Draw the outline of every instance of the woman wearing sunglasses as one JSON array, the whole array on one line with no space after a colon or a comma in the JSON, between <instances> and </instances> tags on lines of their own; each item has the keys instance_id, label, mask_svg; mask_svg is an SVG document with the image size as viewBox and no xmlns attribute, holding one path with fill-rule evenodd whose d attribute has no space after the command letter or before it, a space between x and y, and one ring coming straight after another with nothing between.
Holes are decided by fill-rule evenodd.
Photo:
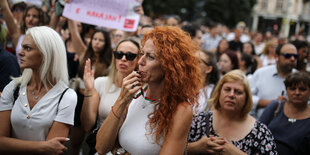
<instances>
[{"instance_id":1,"label":"woman wearing sunglasses","mask_svg":"<svg viewBox=\"0 0 310 155\"><path fill-rule=\"evenodd\" d=\"M82 126L85 131L90 131L95 128L95 132L100 127L102 123L106 118L111 110L111 108L120 94L121 90L122 83L124 78L134 71L137 66L138 59L139 45L136 41L129 39L125 39L120 42L116 47L114 53L113 51L114 56L112 60L108 76L99 77L94 80L94 71L90 70L90 65L91 61L87 59L84 71L84 81L86 90L85 92L84 101L81 114L81 118ZM94 145L90 152L91 153L95 153Z\"/></svg>"},{"instance_id":2,"label":"woman wearing sunglasses","mask_svg":"<svg viewBox=\"0 0 310 155\"><path fill-rule=\"evenodd\" d=\"M139 66L139 72L133 72L123 79L122 88L120 95L114 104L109 114L98 131L96 149L100 155L108 152L118 145L122 148L116 150L117 154L127 152L131 154L145 154L150 155L167 154L171 155L176 154L182 154L186 151L187 137L191 123L193 114L192 108L198 97L200 85L200 72L198 62L194 54L197 49L197 47L188 35L178 27L157 27L149 33L145 35L141 42L142 46L141 57L138 62Z\"/></svg>"}]
</instances>

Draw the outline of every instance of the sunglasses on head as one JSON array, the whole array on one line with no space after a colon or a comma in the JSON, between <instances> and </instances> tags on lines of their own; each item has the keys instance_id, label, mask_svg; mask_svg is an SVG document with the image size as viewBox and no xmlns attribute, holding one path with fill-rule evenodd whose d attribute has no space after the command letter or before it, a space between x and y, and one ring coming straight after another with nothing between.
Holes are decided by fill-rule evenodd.
<instances>
[{"instance_id":1,"label":"sunglasses on head","mask_svg":"<svg viewBox=\"0 0 310 155\"><path fill-rule=\"evenodd\" d=\"M293 54L285 53L281 53L281 55L282 55L287 59L291 58L293 56L296 60L298 58L298 54Z\"/></svg>"},{"instance_id":2,"label":"sunglasses on head","mask_svg":"<svg viewBox=\"0 0 310 155\"><path fill-rule=\"evenodd\" d=\"M114 51L113 54L114 52L114 57L117 59L122 59L125 54L125 56L126 60L131 61L133 61L137 56L138 55L130 52L124 53L120 51Z\"/></svg>"}]
</instances>

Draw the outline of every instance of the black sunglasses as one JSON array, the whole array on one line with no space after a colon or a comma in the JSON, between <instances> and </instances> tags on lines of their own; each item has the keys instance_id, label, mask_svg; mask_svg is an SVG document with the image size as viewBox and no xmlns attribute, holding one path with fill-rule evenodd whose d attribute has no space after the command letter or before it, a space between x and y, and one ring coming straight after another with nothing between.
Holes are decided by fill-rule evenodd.
<instances>
[{"instance_id":1,"label":"black sunglasses","mask_svg":"<svg viewBox=\"0 0 310 155\"><path fill-rule=\"evenodd\" d=\"M120 51L114 51L113 54L114 52L114 57L117 59L122 59L125 54L126 60L131 61L133 61L137 56L138 55L130 52L124 53Z\"/></svg>"},{"instance_id":2,"label":"black sunglasses","mask_svg":"<svg viewBox=\"0 0 310 155\"><path fill-rule=\"evenodd\" d=\"M298 54L293 54L285 53L281 53L281 55L282 55L287 59L291 58L293 56L296 60L298 58Z\"/></svg>"}]
</instances>

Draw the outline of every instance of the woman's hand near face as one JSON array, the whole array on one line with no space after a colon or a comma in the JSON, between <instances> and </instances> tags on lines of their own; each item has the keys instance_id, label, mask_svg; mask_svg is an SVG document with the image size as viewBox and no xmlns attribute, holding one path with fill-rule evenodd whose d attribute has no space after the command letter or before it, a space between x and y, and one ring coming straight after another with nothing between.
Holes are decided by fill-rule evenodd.
<instances>
[{"instance_id":1,"label":"woman's hand near face","mask_svg":"<svg viewBox=\"0 0 310 155\"><path fill-rule=\"evenodd\" d=\"M128 75L128 76L123 79L122 88L119 98L127 104L127 103L131 103L130 102L136 93L142 88L141 77L137 72L133 71L133 72Z\"/></svg>"},{"instance_id":2,"label":"woman's hand near face","mask_svg":"<svg viewBox=\"0 0 310 155\"><path fill-rule=\"evenodd\" d=\"M86 92L92 91L94 88L94 70L91 69L91 60L89 59L87 60L86 61L84 71L83 79L84 81Z\"/></svg>"}]
</instances>

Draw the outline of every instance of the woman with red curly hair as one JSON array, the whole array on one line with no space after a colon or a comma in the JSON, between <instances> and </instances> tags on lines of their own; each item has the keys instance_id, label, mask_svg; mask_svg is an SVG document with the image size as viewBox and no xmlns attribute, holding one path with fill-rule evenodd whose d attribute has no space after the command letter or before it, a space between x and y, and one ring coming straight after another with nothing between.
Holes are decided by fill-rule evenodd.
<instances>
[{"instance_id":1,"label":"woman with red curly hair","mask_svg":"<svg viewBox=\"0 0 310 155\"><path fill-rule=\"evenodd\" d=\"M118 145L122 149L116 149L116 153L122 153L127 152L131 154L183 154L186 149L188 133L190 128L193 114L192 108L197 101L200 85L200 73L197 59L195 58L194 53L197 49L197 47L188 35L178 27L157 27L149 33L145 35L141 42L142 42L141 58L138 62L139 66L139 72L133 72L123 79L122 89L119 97L112 108L110 113L98 131L96 148L99 154L103 154L108 152Z\"/></svg>"}]
</instances>

